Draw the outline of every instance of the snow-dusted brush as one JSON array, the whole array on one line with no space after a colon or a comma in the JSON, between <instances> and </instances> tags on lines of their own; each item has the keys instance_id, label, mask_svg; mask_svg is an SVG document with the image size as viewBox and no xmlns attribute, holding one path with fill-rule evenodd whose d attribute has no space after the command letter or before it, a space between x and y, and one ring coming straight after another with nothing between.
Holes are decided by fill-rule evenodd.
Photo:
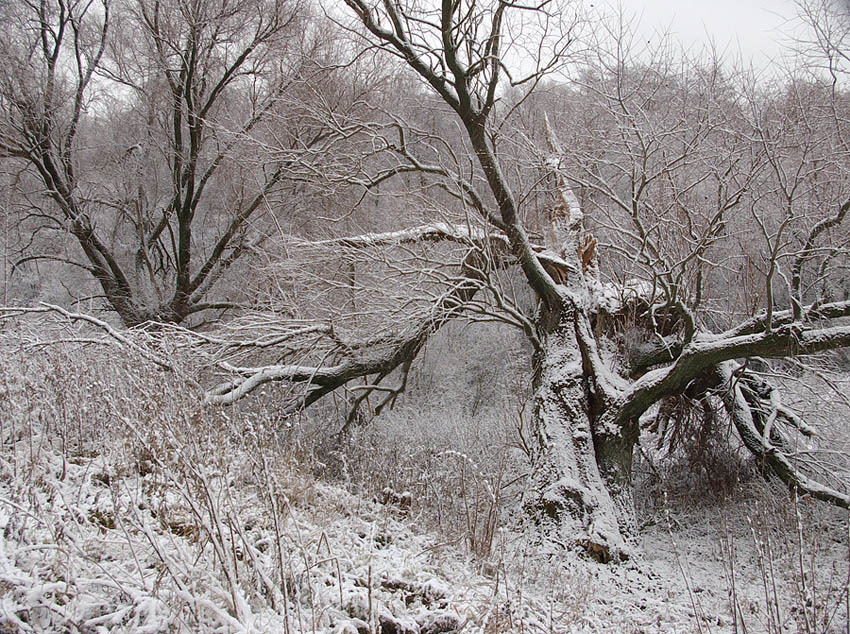
<instances>
[{"instance_id":1,"label":"snow-dusted brush","mask_svg":"<svg viewBox=\"0 0 850 634\"><path fill-rule=\"evenodd\" d=\"M455 567L468 575L462 557L448 564L441 548L405 527L406 514L317 481L311 472L317 465L302 462L271 416L246 408L237 416L206 406L180 351L180 339L158 338L155 347L144 332L128 333L119 341L102 329L83 328L67 323L34 322L5 320L0 346L5 361L0 371L3 414L0 426L0 624L11 631L148 632L346 632L399 630L436 634L455 630L476 619L486 600L481 596L457 597L443 577ZM168 370L148 358L154 349L170 362Z\"/></svg>"}]
</instances>

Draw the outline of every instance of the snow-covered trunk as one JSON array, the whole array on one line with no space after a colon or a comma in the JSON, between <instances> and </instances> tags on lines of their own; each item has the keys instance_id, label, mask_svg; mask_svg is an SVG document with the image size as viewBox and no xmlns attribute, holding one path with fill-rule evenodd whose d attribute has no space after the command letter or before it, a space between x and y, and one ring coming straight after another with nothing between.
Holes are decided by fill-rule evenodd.
<instances>
[{"instance_id":1,"label":"snow-covered trunk","mask_svg":"<svg viewBox=\"0 0 850 634\"><path fill-rule=\"evenodd\" d=\"M637 439L636 428L606 425L613 418L599 394L592 372L582 354L576 335L576 320L587 318L566 305L559 310L541 317L542 350L535 360L535 429L537 441L533 477L525 501L525 508L539 524L544 538L568 547L578 546L601 562L621 560L630 556L628 538L634 527L634 512L631 483L632 450Z\"/></svg>"},{"instance_id":2,"label":"snow-covered trunk","mask_svg":"<svg viewBox=\"0 0 850 634\"><path fill-rule=\"evenodd\" d=\"M626 425L620 425L614 430L604 429L605 424L596 421L593 426L594 449L596 454L596 461L607 492L613 504L621 538L628 542L634 537L637 529L633 492L632 471L632 463L634 450L639 434L639 428L636 420ZM620 558L628 557L628 550L620 552ZM609 418L607 411L604 419Z\"/></svg>"}]
</instances>

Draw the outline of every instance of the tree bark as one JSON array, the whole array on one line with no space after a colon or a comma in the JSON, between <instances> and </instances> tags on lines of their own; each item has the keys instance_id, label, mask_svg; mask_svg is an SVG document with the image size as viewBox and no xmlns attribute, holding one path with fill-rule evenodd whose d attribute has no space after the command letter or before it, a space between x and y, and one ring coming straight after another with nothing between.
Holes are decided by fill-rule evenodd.
<instances>
[{"instance_id":1,"label":"tree bark","mask_svg":"<svg viewBox=\"0 0 850 634\"><path fill-rule=\"evenodd\" d=\"M534 386L535 426L537 442L532 481L524 501L524 507L540 528L542 539L570 548L578 547L600 562L620 561L628 558L631 550L629 542L635 528L631 475L632 451L637 438L637 427L606 425L610 412L599 392L576 336L576 322L587 317L572 306L563 304L556 310L540 316L542 348L535 358Z\"/></svg>"}]
</instances>

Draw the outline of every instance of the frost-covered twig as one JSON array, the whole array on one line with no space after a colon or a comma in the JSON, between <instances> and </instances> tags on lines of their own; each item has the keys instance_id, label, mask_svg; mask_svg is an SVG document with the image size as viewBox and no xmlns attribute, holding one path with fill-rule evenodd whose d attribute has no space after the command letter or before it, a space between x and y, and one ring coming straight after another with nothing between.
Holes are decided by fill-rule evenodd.
<instances>
[{"instance_id":1,"label":"frost-covered twig","mask_svg":"<svg viewBox=\"0 0 850 634\"><path fill-rule=\"evenodd\" d=\"M91 315L75 312L71 312L59 306L42 302L39 307L26 307L8 306L0 307L0 313L7 317L22 315L55 312L71 321L82 321L95 326L121 345L131 349L146 359L166 370L173 371L174 367L162 358L134 342L126 335L114 328L106 322Z\"/></svg>"}]
</instances>

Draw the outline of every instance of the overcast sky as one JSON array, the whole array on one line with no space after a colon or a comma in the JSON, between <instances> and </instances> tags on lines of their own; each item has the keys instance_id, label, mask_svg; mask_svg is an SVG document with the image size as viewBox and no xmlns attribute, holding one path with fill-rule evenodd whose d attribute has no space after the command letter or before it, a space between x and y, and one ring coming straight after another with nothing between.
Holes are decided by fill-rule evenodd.
<instances>
[{"instance_id":1,"label":"overcast sky","mask_svg":"<svg viewBox=\"0 0 850 634\"><path fill-rule=\"evenodd\" d=\"M762 67L780 55L783 38L787 39L793 31L795 8L794 0L619 0L626 11L641 16L640 31L643 36L650 38L659 31L668 30L683 43L700 45L711 36L719 48L731 55L739 51L748 59L752 59L756 66ZM616 6L618 0L584 0L588 4Z\"/></svg>"}]
</instances>

